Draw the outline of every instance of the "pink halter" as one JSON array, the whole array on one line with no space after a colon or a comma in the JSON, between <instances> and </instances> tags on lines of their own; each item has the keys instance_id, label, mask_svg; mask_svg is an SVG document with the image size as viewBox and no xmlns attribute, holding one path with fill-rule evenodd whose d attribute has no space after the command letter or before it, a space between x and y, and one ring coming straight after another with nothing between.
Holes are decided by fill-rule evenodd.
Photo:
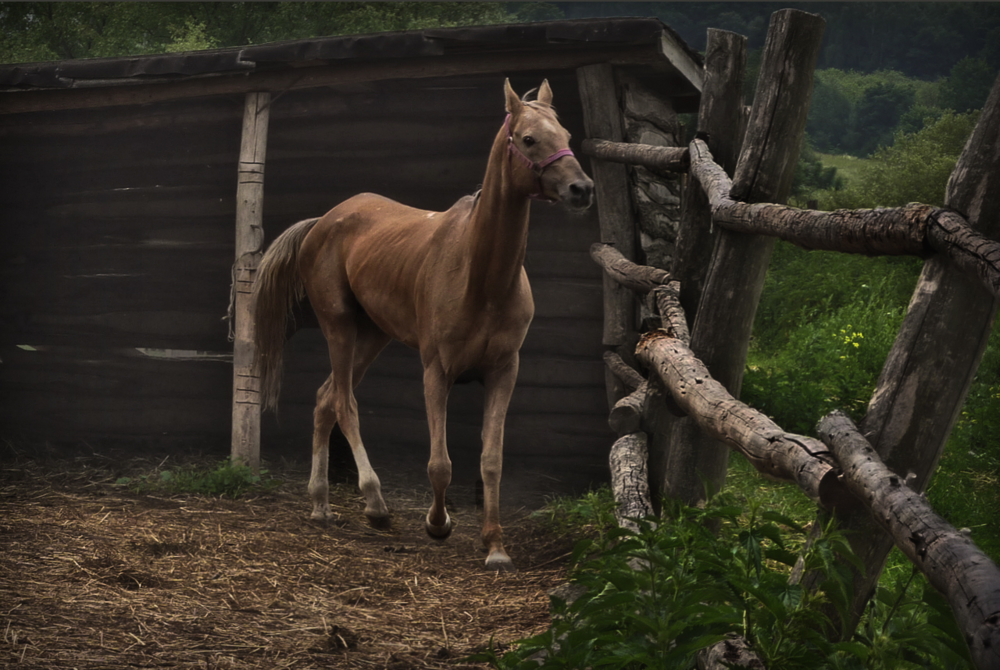
<instances>
[{"instance_id":1,"label":"pink halter","mask_svg":"<svg viewBox=\"0 0 1000 670\"><path fill-rule=\"evenodd\" d=\"M553 201L555 200L544 195L541 178L544 169L557 160L565 156L575 156L574 152L568 148L561 149L540 162L534 162L518 149L513 140L513 135L510 127L511 115L508 113L505 120L504 125L508 141L508 154L516 156L535 174L537 183L536 192L529 195L532 199L548 201Z\"/></svg>"}]
</instances>

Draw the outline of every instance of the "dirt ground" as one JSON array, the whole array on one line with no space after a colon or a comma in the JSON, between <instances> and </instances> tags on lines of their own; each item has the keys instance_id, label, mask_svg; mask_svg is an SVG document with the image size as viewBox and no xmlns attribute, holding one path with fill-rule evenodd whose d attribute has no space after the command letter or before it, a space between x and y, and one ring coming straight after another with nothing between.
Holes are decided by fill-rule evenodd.
<instances>
[{"instance_id":1,"label":"dirt ground","mask_svg":"<svg viewBox=\"0 0 1000 670\"><path fill-rule=\"evenodd\" d=\"M308 520L307 467L271 469L284 482L273 491L236 500L161 493L138 494L114 483L123 475L154 472L161 464L151 460L101 457L43 458L6 454L0 465L0 666L31 668L443 668L484 667L461 660L490 643L506 644L544 629L548 622L548 592L563 582L572 539L553 537L523 510L504 514L507 547L520 571L512 576L485 572L478 534L479 515L472 503L449 510L457 526L451 538L440 543L425 536L421 523L430 499L428 490L392 488L383 476L384 490L395 517L389 530L374 530L364 521L363 504L353 485L336 484L330 500L340 519L326 524Z\"/></svg>"}]
</instances>

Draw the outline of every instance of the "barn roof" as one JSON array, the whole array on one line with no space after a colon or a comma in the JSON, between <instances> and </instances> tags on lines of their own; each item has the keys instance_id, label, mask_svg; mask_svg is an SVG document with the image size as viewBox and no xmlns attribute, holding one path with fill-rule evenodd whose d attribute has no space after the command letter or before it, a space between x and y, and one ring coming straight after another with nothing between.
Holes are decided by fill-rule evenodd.
<instances>
[{"instance_id":1,"label":"barn roof","mask_svg":"<svg viewBox=\"0 0 1000 670\"><path fill-rule=\"evenodd\" d=\"M85 59L0 66L0 113L9 113L150 103L163 100L259 90L279 91L351 82L477 73L575 67L602 62L643 69L666 80L681 112L696 104L701 88L701 58L670 28L655 18L611 18L439 29L304 39L233 48L133 57Z\"/></svg>"}]
</instances>

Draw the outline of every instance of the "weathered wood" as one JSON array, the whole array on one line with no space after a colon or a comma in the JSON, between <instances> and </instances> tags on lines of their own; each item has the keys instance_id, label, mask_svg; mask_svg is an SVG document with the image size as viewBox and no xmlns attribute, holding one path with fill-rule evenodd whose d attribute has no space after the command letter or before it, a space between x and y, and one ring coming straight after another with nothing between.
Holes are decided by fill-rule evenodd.
<instances>
[{"instance_id":1,"label":"weathered wood","mask_svg":"<svg viewBox=\"0 0 1000 670\"><path fill-rule=\"evenodd\" d=\"M257 268L261 258L264 236L262 223L263 219L264 171L267 143L267 134L271 97L269 93L247 93L241 144L237 196L235 262L233 269L233 306L232 321L234 337L233 360L233 415L231 456L234 461L239 461L257 471L260 464L260 378L254 367L255 337L250 296Z\"/></svg>"},{"instance_id":2,"label":"weathered wood","mask_svg":"<svg viewBox=\"0 0 1000 670\"><path fill-rule=\"evenodd\" d=\"M888 468L846 415L835 411L821 420L817 427L818 436L831 448L842 468L847 487L870 508L871 515L891 536L895 544L928 578L931 585L945 596L967 643L977 668L1000 670L1000 568L974 544L967 534L959 531L934 512L924 496L906 484L902 478Z\"/></svg>"},{"instance_id":3,"label":"weathered wood","mask_svg":"<svg viewBox=\"0 0 1000 670\"><path fill-rule=\"evenodd\" d=\"M593 161L591 175L595 184L595 192L602 242L612 245L627 259L636 259L636 234L633 223L634 215L629 190L627 170L624 165L602 161ZM587 138L621 142L623 138L622 120L613 66L605 63L577 69L578 84L584 115L584 124ZM606 347L616 348L619 354L627 359L631 357L631 349L636 337L636 314L631 292L604 274L604 330L602 342ZM624 389L610 373L607 378L609 410L625 393Z\"/></svg>"},{"instance_id":4,"label":"weathered wood","mask_svg":"<svg viewBox=\"0 0 1000 670\"><path fill-rule=\"evenodd\" d=\"M620 380L629 391L634 391L640 387L646 381L640 373L626 363L616 352L610 351L604 352L604 361L608 368L615 377Z\"/></svg>"},{"instance_id":5,"label":"weathered wood","mask_svg":"<svg viewBox=\"0 0 1000 670\"><path fill-rule=\"evenodd\" d=\"M978 278L981 284L995 297L1000 298L1000 241L985 236L972 227L966 219L956 212L948 209L936 210L927 231L929 244L934 250L943 254L957 267L963 270L967 275Z\"/></svg>"},{"instance_id":6,"label":"weathered wood","mask_svg":"<svg viewBox=\"0 0 1000 670\"><path fill-rule=\"evenodd\" d=\"M624 386L630 393L618 400L611 410L608 422L617 435L622 436L642 430L643 426L643 409L647 393L647 383L640 373L626 363L616 352L606 351L603 357L608 369Z\"/></svg>"},{"instance_id":7,"label":"weathered wood","mask_svg":"<svg viewBox=\"0 0 1000 670\"><path fill-rule=\"evenodd\" d=\"M658 287L653 291L653 295L658 313L662 318L664 327L675 337L679 339L686 345L690 345L690 337L688 325L685 313L681 305L682 288L679 282L672 281L667 285Z\"/></svg>"},{"instance_id":8,"label":"weathered wood","mask_svg":"<svg viewBox=\"0 0 1000 670\"><path fill-rule=\"evenodd\" d=\"M827 448L816 439L787 433L762 413L735 399L718 381L714 380L705 366L685 344L663 331L654 331L643 336L637 350L637 358L659 377L678 405L703 432L727 446L742 453L759 472L776 479L795 482L811 498L827 508L856 504L837 480L838 469Z\"/></svg>"},{"instance_id":9,"label":"weathered wood","mask_svg":"<svg viewBox=\"0 0 1000 670\"><path fill-rule=\"evenodd\" d=\"M682 172L687 170L688 166L687 149L682 147L669 147L590 139L585 139L581 146L583 153L594 158L611 162L642 166L665 171Z\"/></svg>"},{"instance_id":10,"label":"weathered wood","mask_svg":"<svg viewBox=\"0 0 1000 670\"><path fill-rule=\"evenodd\" d=\"M732 668L747 668L755 670L765 670L766 667L761 659L753 652L745 638L734 636L700 651L697 656L697 666L699 670L728 670Z\"/></svg>"},{"instance_id":11,"label":"weathered wood","mask_svg":"<svg viewBox=\"0 0 1000 670\"><path fill-rule=\"evenodd\" d=\"M745 69L747 37L730 32L709 28L707 35L704 81L698 116L698 135L706 138L724 169L730 174L734 172L742 143L743 83ZM682 203L680 228L671 272L681 283L681 304L691 319L695 319L716 239L705 195L695 180L688 178Z\"/></svg>"},{"instance_id":12,"label":"weathered wood","mask_svg":"<svg viewBox=\"0 0 1000 670\"><path fill-rule=\"evenodd\" d=\"M746 38L731 32L709 29L706 48L705 75L698 119L698 131L716 150L727 170L731 173L735 170L745 128L743 121L743 84L746 56ZM718 227L713 226L707 198L697 181L689 175L686 180L682 204L680 223L671 273L681 284L680 303L693 324L697 316L718 235ZM656 503L668 492L668 459L673 441L673 424L680 413L668 404L649 405L650 419L657 429L650 435L650 458L651 488ZM669 400L669 393L659 396Z\"/></svg>"},{"instance_id":13,"label":"weathered wood","mask_svg":"<svg viewBox=\"0 0 1000 670\"><path fill-rule=\"evenodd\" d=\"M947 439L959 415L989 337L999 301L984 290L979 282L938 254L926 261L896 340L887 357L866 415L859 425L862 433L891 470L915 474L913 488L919 492L925 489L937 465ZM1000 143L1000 78L996 80L981 116L953 172L946 191L945 204L960 213L980 233L991 238L1000 238ZM866 565L865 576L855 576L851 617L846 629L852 632L874 590L893 542L865 513L841 514L840 525L848 531L853 550Z\"/></svg>"},{"instance_id":14,"label":"weathered wood","mask_svg":"<svg viewBox=\"0 0 1000 670\"><path fill-rule=\"evenodd\" d=\"M338 61L329 65L198 78L188 78L178 82L140 83L114 87L5 93L0 96L0 115L49 110L98 108L128 105L147 105L158 102L217 95L245 94L258 91L276 92L377 81L525 71L572 69L598 63L637 65L663 61L651 47L617 46L597 50L591 42L584 48L567 49L559 52L497 53L467 53L430 58L379 59L365 62Z\"/></svg>"},{"instance_id":15,"label":"weathered wood","mask_svg":"<svg viewBox=\"0 0 1000 670\"><path fill-rule=\"evenodd\" d=\"M729 196L732 181L714 161L703 140L693 140L688 154L693 157L689 173L701 184L708 198L714 222L730 231L774 236L804 248L874 255L927 255L933 251L942 254L969 275L977 278L983 286L995 296L1000 297L1000 243L975 231L961 215L950 209L915 203L897 208L824 211L805 210L777 204L750 204L734 201Z\"/></svg>"},{"instance_id":16,"label":"weathered wood","mask_svg":"<svg viewBox=\"0 0 1000 670\"><path fill-rule=\"evenodd\" d=\"M605 273L616 281L620 285L644 295L656 287L667 283L670 279L670 275L667 271L654 267L636 264L625 257L614 247L605 243L594 243L590 248L591 257L604 269Z\"/></svg>"},{"instance_id":17,"label":"weathered wood","mask_svg":"<svg viewBox=\"0 0 1000 670\"><path fill-rule=\"evenodd\" d=\"M752 112L730 195L734 200L783 203L789 194L810 101L814 67L819 51L825 22L821 17L796 10L780 10L772 15ZM753 321L775 239L721 231L691 334L691 348L717 379L734 397L739 395ZM728 449L695 430L690 418L675 423L666 460L664 493L693 505L704 498L704 485L718 491L724 483L728 462Z\"/></svg>"},{"instance_id":18,"label":"weathered wood","mask_svg":"<svg viewBox=\"0 0 1000 670\"><path fill-rule=\"evenodd\" d=\"M646 430L647 428L644 418L644 413L648 392L648 384L644 381L636 390L620 399L611 410L608 421L609 425L617 435L622 436Z\"/></svg>"},{"instance_id":19,"label":"weathered wood","mask_svg":"<svg viewBox=\"0 0 1000 670\"><path fill-rule=\"evenodd\" d=\"M616 504L615 515L620 527L638 531L638 526L631 520L643 518L654 513L649 499L648 478L646 465L647 461L647 439L644 433L638 432L620 437L612 446L609 457L609 464L612 481L612 490Z\"/></svg>"}]
</instances>

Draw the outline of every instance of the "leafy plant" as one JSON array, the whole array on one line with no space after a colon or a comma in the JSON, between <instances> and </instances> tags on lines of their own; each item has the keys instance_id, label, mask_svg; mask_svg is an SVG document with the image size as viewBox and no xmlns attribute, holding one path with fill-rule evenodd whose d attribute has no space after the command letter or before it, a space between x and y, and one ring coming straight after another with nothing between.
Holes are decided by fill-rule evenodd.
<instances>
[{"instance_id":1,"label":"leafy plant","mask_svg":"<svg viewBox=\"0 0 1000 670\"><path fill-rule=\"evenodd\" d=\"M177 493L189 493L236 498L252 490L270 490L281 484L279 479L268 476L268 470L263 469L257 474L248 466L238 462L234 463L228 457L213 470L191 467L184 467L173 470L163 470L153 474L119 478L115 484L119 486L124 486L136 492L147 492L151 490L162 490Z\"/></svg>"},{"instance_id":2,"label":"leafy plant","mask_svg":"<svg viewBox=\"0 0 1000 670\"><path fill-rule=\"evenodd\" d=\"M501 656L492 648L470 660L489 661L499 668L691 668L698 651L735 633L746 637L769 667L815 668L817 658L850 652L853 646L828 642L828 623L815 605L828 600L843 604L851 588L840 562L853 559L842 536L829 530L805 550L801 557L807 570L817 570L827 576L820 591L807 594L800 586L788 583L788 570L800 557L788 549L787 536L802 537L806 530L784 515L752 508L748 516L725 496L718 496L703 509L672 506L670 521L650 518L639 521L638 532L617 528L597 540L583 540L573 554L577 567L570 581L583 593L570 602L553 597L551 629L517 644L517 649ZM710 528L719 527L718 536Z\"/></svg>"}]
</instances>

